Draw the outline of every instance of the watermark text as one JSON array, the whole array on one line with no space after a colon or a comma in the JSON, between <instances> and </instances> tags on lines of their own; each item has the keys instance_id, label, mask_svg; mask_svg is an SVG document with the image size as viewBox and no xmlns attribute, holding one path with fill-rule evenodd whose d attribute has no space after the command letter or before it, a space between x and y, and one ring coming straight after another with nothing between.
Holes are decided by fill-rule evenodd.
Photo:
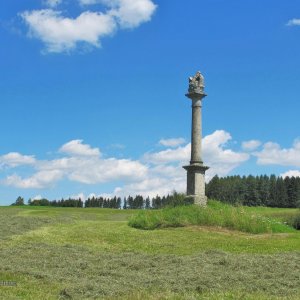
<instances>
[{"instance_id":1,"label":"watermark text","mask_svg":"<svg viewBox=\"0 0 300 300\"><path fill-rule=\"evenodd\" d=\"M6 281L0 280L0 286L15 286L18 284L14 281Z\"/></svg>"}]
</instances>

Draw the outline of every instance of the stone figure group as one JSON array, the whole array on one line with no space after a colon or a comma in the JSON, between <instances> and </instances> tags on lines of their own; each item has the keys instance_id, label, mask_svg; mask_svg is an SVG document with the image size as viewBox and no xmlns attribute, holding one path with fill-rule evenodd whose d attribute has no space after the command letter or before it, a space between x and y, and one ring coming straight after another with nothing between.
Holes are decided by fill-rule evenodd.
<instances>
[{"instance_id":1,"label":"stone figure group","mask_svg":"<svg viewBox=\"0 0 300 300\"><path fill-rule=\"evenodd\" d=\"M199 93L204 92L204 78L200 71L198 71L194 77L189 77L189 87L188 92L191 93Z\"/></svg>"}]
</instances>

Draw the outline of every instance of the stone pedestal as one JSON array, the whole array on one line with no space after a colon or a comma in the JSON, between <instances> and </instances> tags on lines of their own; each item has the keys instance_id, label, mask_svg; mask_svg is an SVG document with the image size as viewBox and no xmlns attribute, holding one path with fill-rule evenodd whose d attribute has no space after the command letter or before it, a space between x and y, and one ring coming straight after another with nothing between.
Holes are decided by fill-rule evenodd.
<instances>
[{"instance_id":1,"label":"stone pedestal","mask_svg":"<svg viewBox=\"0 0 300 300\"><path fill-rule=\"evenodd\" d=\"M194 198L194 203L200 205L205 206L207 203L207 198L205 195L205 172L210 168L203 165L202 154L202 102L203 98L207 96L204 92L204 79L201 73L199 71L195 77L190 77L190 84L189 93L185 95L192 100L192 120L191 143L191 156L190 165L182 167L187 171L187 197L191 197Z\"/></svg>"},{"instance_id":2,"label":"stone pedestal","mask_svg":"<svg viewBox=\"0 0 300 300\"><path fill-rule=\"evenodd\" d=\"M183 168L188 171L187 172L187 197L190 197L194 198L194 203L198 205L206 206L207 202L207 198L205 195L205 171L210 168L202 165L193 164L193 165L184 166Z\"/></svg>"}]
</instances>

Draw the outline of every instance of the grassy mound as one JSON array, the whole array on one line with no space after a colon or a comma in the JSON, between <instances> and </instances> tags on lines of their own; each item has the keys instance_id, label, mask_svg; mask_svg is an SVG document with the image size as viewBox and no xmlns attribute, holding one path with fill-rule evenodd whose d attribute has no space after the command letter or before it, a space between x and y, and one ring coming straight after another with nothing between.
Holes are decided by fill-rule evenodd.
<instances>
[{"instance_id":1,"label":"grassy mound","mask_svg":"<svg viewBox=\"0 0 300 300\"><path fill-rule=\"evenodd\" d=\"M256 234L263 233L273 233L292 232L295 230L279 221L256 213L244 207L235 207L215 201L210 201L208 207L190 206L181 206L170 208L165 208L161 210L152 210L142 211L132 217L129 221L130 226L138 229L151 230L158 228L173 227L180 227L192 225L215 226Z\"/></svg>"}]
</instances>

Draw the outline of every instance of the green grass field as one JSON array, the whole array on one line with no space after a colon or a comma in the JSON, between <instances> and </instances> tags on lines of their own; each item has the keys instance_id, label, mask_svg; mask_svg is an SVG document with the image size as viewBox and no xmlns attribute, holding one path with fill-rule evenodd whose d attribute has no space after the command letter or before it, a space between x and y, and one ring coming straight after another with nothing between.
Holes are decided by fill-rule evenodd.
<instances>
[{"instance_id":1,"label":"green grass field","mask_svg":"<svg viewBox=\"0 0 300 300\"><path fill-rule=\"evenodd\" d=\"M178 227L164 227L153 230L142 230L128 226L128 220L135 218L141 212L128 210L88 209L38 207L0 207L0 281L16 281L18 286L0 286L0 299L229 299L300 299L300 232L281 224L276 229L254 234L226 227L227 222L218 225L210 224L210 226L186 222ZM299 213L297 209L243 208L243 213L259 219L267 218L278 224ZM210 209L220 208L217 203L213 203ZM238 210L236 215L243 217Z\"/></svg>"},{"instance_id":2,"label":"green grass field","mask_svg":"<svg viewBox=\"0 0 300 300\"><path fill-rule=\"evenodd\" d=\"M204 226L216 226L232 230L236 230L244 232L257 234L262 233L289 233L295 230L285 223L295 224L295 220L288 211L284 213L283 219L286 218L287 223L283 220L278 220L278 216L275 218L269 217L261 213L252 211L243 207L236 207L215 201L209 201L209 205L205 208L194 205L171 207L160 210L142 210L137 214L131 217L129 221L129 225L135 228L147 230L153 230L158 228L177 227L184 227L193 225ZM291 214L295 216L295 212Z\"/></svg>"}]
</instances>

